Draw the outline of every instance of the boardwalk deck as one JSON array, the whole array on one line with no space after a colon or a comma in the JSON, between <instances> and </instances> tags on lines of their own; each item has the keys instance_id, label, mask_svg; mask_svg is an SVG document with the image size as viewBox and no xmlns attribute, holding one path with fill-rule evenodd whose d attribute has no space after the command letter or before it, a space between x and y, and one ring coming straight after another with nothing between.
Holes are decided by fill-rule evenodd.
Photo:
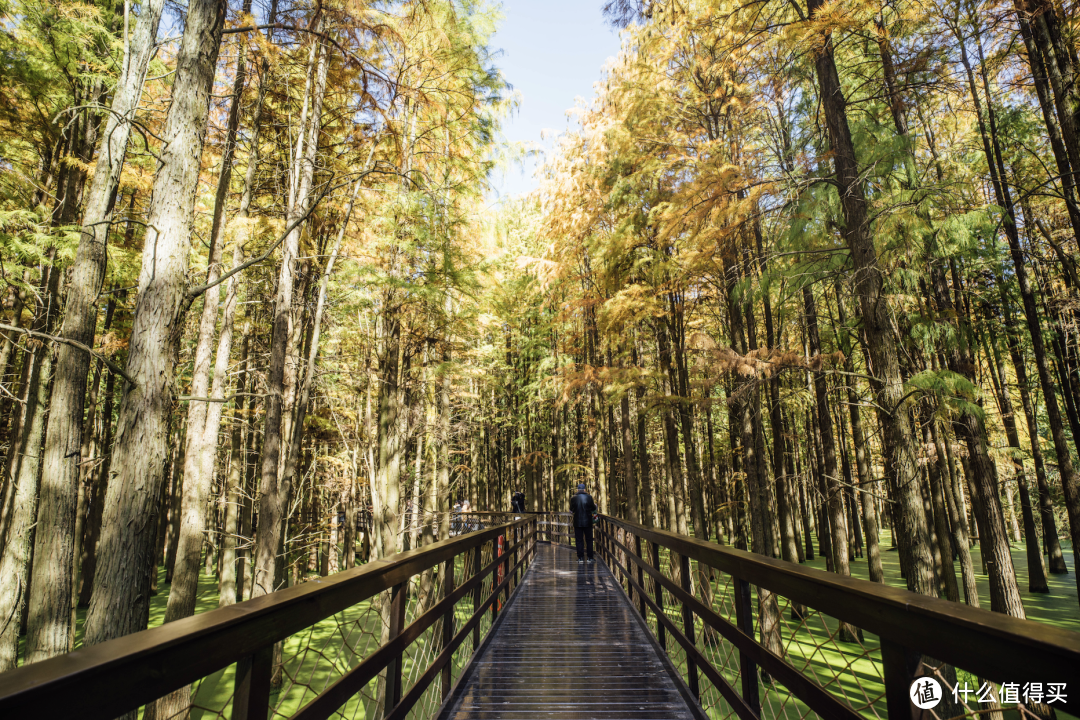
<instances>
[{"instance_id":1,"label":"boardwalk deck","mask_svg":"<svg viewBox=\"0 0 1080 720\"><path fill-rule=\"evenodd\" d=\"M688 702L688 692L640 624L609 570L599 561L594 565L579 565L573 552L561 546L540 545L531 570L492 636L440 716L440 720L686 720L703 718L703 714Z\"/></svg>"}]
</instances>

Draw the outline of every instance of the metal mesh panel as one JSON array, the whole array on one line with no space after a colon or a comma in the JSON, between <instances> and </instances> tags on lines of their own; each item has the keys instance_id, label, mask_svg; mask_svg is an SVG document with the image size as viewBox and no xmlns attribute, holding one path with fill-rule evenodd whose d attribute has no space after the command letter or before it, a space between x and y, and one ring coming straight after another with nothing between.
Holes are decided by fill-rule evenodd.
<instances>
[{"instance_id":1,"label":"metal mesh panel","mask_svg":"<svg viewBox=\"0 0 1080 720\"><path fill-rule=\"evenodd\" d=\"M868 720L885 720L887 714L880 638L765 589L750 587L750 602L755 640L769 647L793 668ZM945 696L938 707L928 712L937 720L984 716L989 719L1047 717L1047 706L1036 705L1034 700L1025 701L1024 686L991 684L967 672L924 658L923 674L937 679ZM690 594L730 624L737 626L736 596L738 580L698 561L690 561ZM743 694L739 649L694 615L695 648L738 694ZM760 668L755 668L762 718L794 720L819 716L777 680ZM640 537L641 558L677 586L682 586L680 557L663 546ZM703 672L698 672L700 704L710 719L721 720L737 716L733 708ZM637 539L631 530L608 526L615 540L628 550L611 546L614 561L627 568L635 581L639 580L637 566L630 557ZM686 683L691 681L686 651L670 632L664 632L667 655ZM662 587L661 596L665 616L682 631L681 603L674 593ZM658 583L643 571L641 581L648 597L655 601ZM658 622L652 609L646 610L645 619L654 636L659 637ZM637 608L636 590L618 573L622 585ZM762 634L763 616L770 631ZM955 686L961 691L955 701L953 695ZM1043 703L1049 693L1043 688ZM965 700L963 689L970 689ZM997 702L985 702L989 696Z\"/></svg>"},{"instance_id":2,"label":"metal mesh panel","mask_svg":"<svg viewBox=\"0 0 1080 720\"><path fill-rule=\"evenodd\" d=\"M273 682L270 699L271 718L289 718L349 672L390 639L390 612L391 594L389 590L354 605L285 639L275 650ZM514 535L500 543L494 538L452 560L453 584L448 588L445 562L412 577L407 584L402 627L408 627L452 591L472 579L477 568L487 568L501 548L508 552ZM149 706L139 716L161 718L231 718L236 674L235 663L171 695L167 704ZM451 683L445 687L439 671L431 680L405 717L418 719L433 717L443 702L445 692L459 679L476 650L476 641L486 636L495 619L490 607L454 651L448 664ZM427 673L444 648L444 613L404 649L401 662L402 698ZM353 720L376 720L382 717L386 684L385 671L353 696L331 716ZM482 580L477 589L466 592L453 606L454 623L450 638L472 618L476 601L483 603L503 578L504 566L500 564ZM459 518L456 534L468 534L508 520L498 513L487 517ZM437 528L443 518L436 516L418 519L410 530L422 532L427 523ZM522 558L527 547L523 543L516 557ZM500 608L508 593L504 591L497 602ZM514 556L507 557L512 572Z\"/></svg>"}]
</instances>

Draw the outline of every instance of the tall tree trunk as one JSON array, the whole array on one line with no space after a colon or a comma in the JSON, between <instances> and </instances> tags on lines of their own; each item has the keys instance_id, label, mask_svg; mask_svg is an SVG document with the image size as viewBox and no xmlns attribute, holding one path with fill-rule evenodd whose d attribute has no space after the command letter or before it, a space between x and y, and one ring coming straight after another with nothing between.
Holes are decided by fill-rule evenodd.
<instances>
[{"instance_id":1,"label":"tall tree trunk","mask_svg":"<svg viewBox=\"0 0 1080 720\"><path fill-rule=\"evenodd\" d=\"M224 221L235 154L242 96L246 78L245 43L240 43L212 219L206 283L213 286L204 295L194 354L194 363L187 416L187 447L184 455L183 484L180 514L178 546L164 622L168 623L194 614L197 600L202 548L213 523L208 524L217 447L231 345L239 275L232 275L228 284L229 290L213 372L211 366L219 309L221 286L215 285L220 277ZM186 686L157 701L156 709L158 717L172 717L185 711L190 701L190 686ZM251 0L245 0L242 12L250 12ZM237 255L244 255L237 245Z\"/></svg>"},{"instance_id":2,"label":"tall tree trunk","mask_svg":"<svg viewBox=\"0 0 1080 720\"><path fill-rule=\"evenodd\" d=\"M224 530L222 540L222 569L219 590L219 607L224 607L239 601L242 578L238 583L237 566L237 540L239 536L243 503L243 468L244 464L243 429L246 415L254 404L246 402L247 383L250 341L250 323L246 323L242 333L243 337L238 365L240 369L236 385L236 408L230 433L230 461L225 493L226 501Z\"/></svg>"},{"instance_id":3,"label":"tall tree trunk","mask_svg":"<svg viewBox=\"0 0 1080 720\"><path fill-rule=\"evenodd\" d=\"M846 384L847 403L851 428L851 437L855 458L855 467L858 480L858 491L861 495L861 504L866 537L869 577L872 582L885 583L879 544L879 521L876 508L876 497L878 493L878 482L873 479L869 460L870 456L868 444L863 429L860 409L861 399L853 377ZM836 292L838 315L841 327L840 336L841 348L845 357L845 371L854 374L853 357L844 304L837 283Z\"/></svg>"},{"instance_id":4,"label":"tall tree trunk","mask_svg":"<svg viewBox=\"0 0 1080 720\"><path fill-rule=\"evenodd\" d=\"M1032 343L1032 349L1046 405L1047 418L1056 451L1069 520L1075 562L1080 555L1080 479L1073 464L1070 445L1066 437L1055 387L1048 365L1041 323L1015 221L1015 211L1005 176L996 129L996 121L992 105L984 111L970 60L965 45L961 43L961 59L966 71L996 198L1003 211L1002 225L1008 242L1016 279ZM1077 573L1077 583L1080 588L1080 573Z\"/></svg>"},{"instance_id":5,"label":"tall tree trunk","mask_svg":"<svg viewBox=\"0 0 1080 720\"><path fill-rule=\"evenodd\" d=\"M700 466L694 436L694 416L687 364L685 344L685 326L681 301L677 301L674 294L668 294L672 310L671 322L667 324L671 333L675 364L673 368L675 375L671 379L679 399L678 410L686 460L689 495L688 500L694 524L694 536L701 540L707 540L707 528L705 520L704 491Z\"/></svg>"},{"instance_id":6,"label":"tall tree trunk","mask_svg":"<svg viewBox=\"0 0 1080 720\"><path fill-rule=\"evenodd\" d=\"M76 543L82 539L75 536L81 438L87 377L91 357L72 345L60 344L57 352L56 375L49 404L49 417L43 449L42 500L39 516L35 555L41 576L35 587L37 592L27 638L27 661L35 661L70 651L73 642L72 597ZM144 5L124 59L125 74L120 78L110 111L105 118L105 130L88 199L79 244L69 286L61 336L88 346L92 345L97 318L97 301L105 273L106 247L119 178L150 59L156 47L156 35L165 0L151 0ZM69 184L69 204L76 199Z\"/></svg>"},{"instance_id":7,"label":"tall tree trunk","mask_svg":"<svg viewBox=\"0 0 1080 720\"><path fill-rule=\"evenodd\" d=\"M930 425L931 438L935 446L936 463L943 487L951 532L953 548L959 556L965 603L974 607L979 607L979 599L970 552L970 543L966 523L963 519L963 510L954 491L955 484L948 460L948 453L936 419Z\"/></svg>"},{"instance_id":8,"label":"tall tree trunk","mask_svg":"<svg viewBox=\"0 0 1080 720\"><path fill-rule=\"evenodd\" d=\"M1052 501L1048 484L1038 428L1037 418L1032 400L1027 368L1016 333L1014 315L1000 272L996 279L1001 299L1007 344L1016 379L1027 426L1036 478L1043 542L1047 552L1048 569L1051 574L1064 574L1068 572L1061 548Z\"/></svg>"},{"instance_id":9,"label":"tall tree trunk","mask_svg":"<svg viewBox=\"0 0 1080 720\"><path fill-rule=\"evenodd\" d=\"M263 446L260 462L260 488L259 523L256 536L253 598L276 590L279 549L283 539L284 516L288 499L279 476L284 470L282 460L288 451L288 445L282 442L284 406L286 390L286 363L292 326L294 278L302 228L297 223L308 210L321 119L322 103L325 90L327 56L318 42L313 42L309 53L309 84L305 89L300 130L294 155L296 166L289 172L292 177L287 221L293 225L284 242L274 307L274 315L267 383L268 392Z\"/></svg>"},{"instance_id":10,"label":"tall tree trunk","mask_svg":"<svg viewBox=\"0 0 1080 720\"><path fill-rule=\"evenodd\" d=\"M914 452L916 440L906 403L897 347L892 331L884 276L871 233L867 202L860 179L860 172L848 124L845 101L834 58L831 37L826 35L815 62L821 100L824 110L844 220L843 235L851 254L871 374L875 380L878 407L888 409L882 413L884 455L900 522L900 550L910 571L907 578L908 589L927 595L936 594L928 524L917 488L918 470ZM822 0L808 0L807 7L812 19L824 4Z\"/></svg>"},{"instance_id":11,"label":"tall tree trunk","mask_svg":"<svg viewBox=\"0 0 1080 720\"><path fill-rule=\"evenodd\" d=\"M825 501L829 516L831 548L834 572L850 577L847 522L844 510L842 491L838 476L835 439L831 415L828 409L828 392L825 374L819 371L812 373L817 410L815 415L821 440L824 463L824 484L826 491ZM802 288L806 328L811 364L822 354L818 329L816 304L811 287L807 285Z\"/></svg>"},{"instance_id":12,"label":"tall tree trunk","mask_svg":"<svg viewBox=\"0 0 1080 720\"><path fill-rule=\"evenodd\" d=\"M155 543L166 448L167 418L174 400L173 380L183 319L192 298L184 291L190 254L195 197L209 110L209 101L227 6L223 0L191 0L177 61L177 66L159 166L147 220L147 233L126 371L133 381L126 386L121 404L113 463L115 476L109 481L99 561L91 603L86 620L85 644L90 645L144 628L148 618L148 598L146 591L156 555Z\"/></svg>"},{"instance_id":13,"label":"tall tree trunk","mask_svg":"<svg viewBox=\"0 0 1080 720\"><path fill-rule=\"evenodd\" d=\"M992 610L1023 618L1024 608L1016 580L998 488L996 469L988 454L986 430L981 417L970 411L962 411L954 423L957 432L967 446L974 490L973 499L975 509L980 518L980 535L982 555L988 566ZM946 350L945 354L949 370L975 381L970 369L975 365L969 349L973 341L972 332L963 307L950 303L944 271L936 264L931 267L931 278L938 311L953 310L956 342Z\"/></svg>"},{"instance_id":14,"label":"tall tree trunk","mask_svg":"<svg viewBox=\"0 0 1080 720\"><path fill-rule=\"evenodd\" d=\"M949 530L947 508L944 491L945 480L942 473L941 465L927 462L926 466L933 509L936 536L941 556L942 567L941 574L948 600L959 603L959 594L953 562L953 543ZM934 422L928 412L923 423L923 431L924 447L932 443L929 426Z\"/></svg>"},{"instance_id":15,"label":"tall tree trunk","mask_svg":"<svg viewBox=\"0 0 1080 720\"><path fill-rule=\"evenodd\" d=\"M645 390L643 384L639 382L635 386L635 404L637 424L636 430L637 452L640 482L642 513L642 524L648 527L653 527L656 523L655 502L649 462L647 434L647 419L644 400ZM637 338L631 348L631 361L635 367L640 367L642 361L639 357Z\"/></svg>"},{"instance_id":16,"label":"tall tree trunk","mask_svg":"<svg viewBox=\"0 0 1080 720\"><path fill-rule=\"evenodd\" d=\"M77 607L88 605L79 600L83 560L88 556L86 540L87 525L90 520L90 505L97 496L95 480L99 477L95 468L94 459L102 449L100 445L102 427L111 423L111 396L107 400L110 417L98 419L97 408L103 364L100 359L95 363L94 377L87 404L87 417L83 427L80 455L82 459L79 470L78 499L74 537L75 541L75 555L72 579L73 583L72 626L76 624ZM103 330L107 334L114 320L118 292L110 292L106 308ZM106 381L106 395L111 393L114 385ZM93 519L100 524L100 513ZM109 449L105 447L105 453L109 454Z\"/></svg>"},{"instance_id":17,"label":"tall tree trunk","mask_svg":"<svg viewBox=\"0 0 1080 720\"><path fill-rule=\"evenodd\" d=\"M629 389L620 397L620 426L623 451L622 455L624 479L627 502L627 516L632 522L641 523L641 518L638 490L634 466L633 438L630 423L630 412Z\"/></svg>"},{"instance_id":18,"label":"tall tree trunk","mask_svg":"<svg viewBox=\"0 0 1080 720\"><path fill-rule=\"evenodd\" d=\"M401 321L394 308L388 308L384 320L381 382L379 386L378 419L378 466L377 481L373 489L373 522L380 539L380 556L387 556L398 552L399 548L397 529L400 497L400 482L404 440L400 431L400 416L399 370L401 362Z\"/></svg>"},{"instance_id":19,"label":"tall tree trunk","mask_svg":"<svg viewBox=\"0 0 1080 720\"><path fill-rule=\"evenodd\" d=\"M116 390L116 374L109 372L106 379L105 396L101 416L101 439L96 443L103 453L101 463L92 469L93 479L90 483L90 497L88 501L88 513L82 543L81 571L78 591L79 595L78 607L89 607L97 563L97 552L112 457L113 421L113 413Z\"/></svg>"},{"instance_id":20,"label":"tall tree trunk","mask_svg":"<svg viewBox=\"0 0 1080 720\"><path fill-rule=\"evenodd\" d=\"M49 379L52 368L52 352L48 346L37 344L24 355L21 412L12 429L6 473L14 491L12 515L0 544L0 672L16 668L20 632L29 606L32 563L35 551L36 523L40 505L39 453L49 394ZM58 288L60 269L50 263L42 266L46 273L41 294L43 301L34 324L36 330L50 333L58 315ZM66 627L70 619L69 610L60 621ZM31 662L28 648L26 663Z\"/></svg>"},{"instance_id":21,"label":"tall tree trunk","mask_svg":"<svg viewBox=\"0 0 1080 720\"><path fill-rule=\"evenodd\" d=\"M669 405L661 409L664 427L666 458L670 483L670 496L674 503L673 519L675 523L671 530L683 535L690 535L686 514L686 500L683 490L684 485L681 460L678 447L678 431L675 426L674 411ZM655 320L655 329L660 366L670 392L673 396L677 392L671 366L671 351L665 322L663 318Z\"/></svg>"},{"instance_id":22,"label":"tall tree trunk","mask_svg":"<svg viewBox=\"0 0 1080 720\"><path fill-rule=\"evenodd\" d=\"M1014 456L1014 473L1019 491L1024 528L1028 567L1029 592L1049 593L1030 497L1027 479L1022 460L1020 443L1012 404L1001 368L1001 362L995 338L992 332L985 353L989 364L991 377L1010 448Z\"/></svg>"}]
</instances>

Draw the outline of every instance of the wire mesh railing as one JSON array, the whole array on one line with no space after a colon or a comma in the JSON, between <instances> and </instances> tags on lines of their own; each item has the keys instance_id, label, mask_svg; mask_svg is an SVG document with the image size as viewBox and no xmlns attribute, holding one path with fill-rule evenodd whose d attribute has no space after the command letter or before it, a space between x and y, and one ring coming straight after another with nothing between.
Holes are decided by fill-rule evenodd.
<instances>
[{"instance_id":1,"label":"wire mesh railing","mask_svg":"<svg viewBox=\"0 0 1080 720\"><path fill-rule=\"evenodd\" d=\"M475 530L223 609L205 613L0 674L0 718L113 718L136 711L144 718L227 718L241 720L274 718L384 720L433 717L476 652L534 557L539 518L532 516Z\"/></svg>"},{"instance_id":2,"label":"wire mesh railing","mask_svg":"<svg viewBox=\"0 0 1080 720\"><path fill-rule=\"evenodd\" d=\"M1080 634L793 564L604 516L597 531L601 554L710 720L731 718L799 720L803 718L937 720L981 716L994 720L1029 717L1052 718L1057 712L1078 716L1080 697L1069 697L1069 680L1076 695L1080 673Z\"/></svg>"},{"instance_id":3,"label":"wire mesh railing","mask_svg":"<svg viewBox=\"0 0 1080 720\"><path fill-rule=\"evenodd\" d=\"M469 512L451 512L449 522L449 534L453 536L484 529L493 526L533 518L537 519L537 540L569 546L573 544L572 512L550 512L476 511ZM413 522L421 527L424 523L437 522L436 518L430 519L418 519Z\"/></svg>"}]
</instances>

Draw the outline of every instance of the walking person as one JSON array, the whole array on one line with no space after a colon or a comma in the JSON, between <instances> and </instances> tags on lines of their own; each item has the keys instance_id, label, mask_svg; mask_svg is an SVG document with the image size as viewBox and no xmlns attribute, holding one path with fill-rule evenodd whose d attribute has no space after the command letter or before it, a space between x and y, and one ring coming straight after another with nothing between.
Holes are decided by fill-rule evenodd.
<instances>
[{"instance_id":1,"label":"walking person","mask_svg":"<svg viewBox=\"0 0 1080 720\"><path fill-rule=\"evenodd\" d=\"M587 486L583 483L578 483L578 492L570 501L570 510L573 515L573 520L575 532L576 548L579 563L585 562L586 549L589 564L594 564L593 513L598 509L591 495L585 492Z\"/></svg>"},{"instance_id":2,"label":"walking person","mask_svg":"<svg viewBox=\"0 0 1080 720\"><path fill-rule=\"evenodd\" d=\"M512 512L519 513L525 513L525 495L519 488L511 497Z\"/></svg>"}]
</instances>

